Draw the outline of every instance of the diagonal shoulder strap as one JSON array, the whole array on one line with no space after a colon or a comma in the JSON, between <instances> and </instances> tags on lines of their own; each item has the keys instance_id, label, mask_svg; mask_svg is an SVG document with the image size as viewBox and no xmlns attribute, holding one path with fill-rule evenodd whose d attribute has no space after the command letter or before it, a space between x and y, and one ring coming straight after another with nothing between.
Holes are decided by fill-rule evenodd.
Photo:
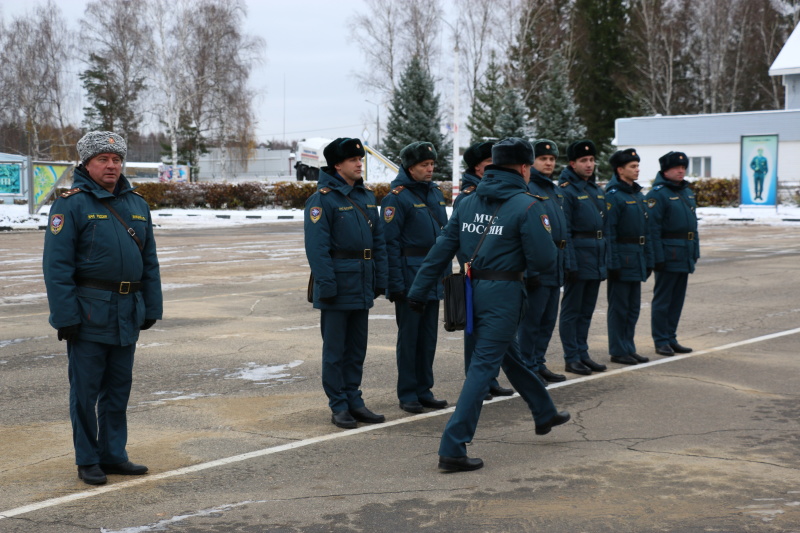
<instances>
[{"instance_id":1,"label":"diagonal shoulder strap","mask_svg":"<svg viewBox=\"0 0 800 533\"><path fill-rule=\"evenodd\" d=\"M136 234L134 229L130 227L113 207L112 207L107 199L99 200L115 217L123 226L128 234L133 238L141 253L143 250L143 245L141 241Z\"/></svg>"},{"instance_id":2,"label":"diagonal shoulder strap","mask_svg":"<svg viewBox=\"0 0 800 533\"><path fill-rule=\"evenodd\" d=\"M361 207L348 196L344 195L345 198L362 214L366 221L371 231L374 232L373 224L371 220Z\"/></svg>"},{"instance_id":3,"label":"diagonal shoulder strap","mask_svg":"<svg viewBox=\"0 0 800 533\"><path fill-rule=\"evenodd\" d=\"M443 225L433 210L431 209L423 198L409 188L404 189L407 190L420 200L423 203L439 226L441 228L445 227Z\"/></svg>"}]
</instances>

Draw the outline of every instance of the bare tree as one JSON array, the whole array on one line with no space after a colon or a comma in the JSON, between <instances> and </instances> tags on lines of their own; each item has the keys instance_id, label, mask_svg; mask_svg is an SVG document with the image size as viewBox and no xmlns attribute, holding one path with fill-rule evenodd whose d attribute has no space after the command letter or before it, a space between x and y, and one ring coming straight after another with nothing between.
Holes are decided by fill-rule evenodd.
<instances>
[{"instance_id":1,"label":"bare tree","mask_svg":"<svg viewBox=\"0 0 800 533\"><path fill-rule=\"evenodd\" d=\"M489 53L497 47L494 34L499 25L497 5L496 0L457 0L459 15L457 26L461 34L461 38L459 44L461 69L467 73L466 82L466 91L469 96L471 107L475 102L475 92L486 69Z\"/></svg>"}]
</instances>

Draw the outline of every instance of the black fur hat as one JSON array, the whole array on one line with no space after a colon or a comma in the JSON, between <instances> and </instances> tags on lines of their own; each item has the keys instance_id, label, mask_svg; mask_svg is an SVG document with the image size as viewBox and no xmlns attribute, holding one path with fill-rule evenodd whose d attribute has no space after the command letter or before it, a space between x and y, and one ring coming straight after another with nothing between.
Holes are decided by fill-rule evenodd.
<instances>
[{"instance_id":1,"label":"black fur hat","mask_svg":"<svg viewBox=\"0 0 800 533\"><path fill-rule=\"evenodd\" d=\"M437 156L437 153L432 143L419 141L410 144L403 148L400 153L401 162L403 167L407 169L421 162L428 160L436 160Z\"/></svg>"},{"instance_id":2,"label":"black fur hat","mask_svg":"<svg viewBox=\"0 0 800 533\"><path fill-rule=\"evenodd\" d=\"M356 138L337 138L327 145L323 151L323 154L327 163L328 167L332 168L340 162L353 157L365 157L365 151L360 140Z\"/></svg>"},{"instance_id":3,"label":"black fur hat","mask_svg":"<svg viewBox=\"0 0 800 533\"><path fill-rule=\"evenodd\" d=\"M687 155L682 152L671 151L659 158L661 173L674 167L681 166L688 168L689 162Z\"/></svg>"},{"instance_id":4,"label":"black fur hat","mask_svg":"<svg viewBox=\"0 0 800 533\"><path fill-rule=\"evenodd\" d=\"M467 170L474 170L476 166L486 159L492 159L492 147L494 143L490 141L483 142L475 143L466 150L463 156L464 161L467 166Z\"/></svg>"},{"instance_id":5,"label":"black fur hat","mask_svg":"<svg viewBox=\"0 0 800 533\"><path fill-rule=\"evenodd\" d=\"M616 169L624 166L628 163L634 161L639 162L640 158L635 149L630 147L629 149L618 151L613 154L609 159L610 164L613 172L616 173Z\"/></svg>"},{"instance_id":6,"label":"black fur hat","mask_svg":"<svg viewBox=\"0 0 800 533\"><path fill-rule=\"evenodd\" d=\"M536 158L546 155L551 155L557 158L559 155L559 151L558 147L556 143L550 140L546 139L540 139L533 142L534 154Z\"/></svg>"},{"instance_id":7,"label":"black fur hat","mask_svg":"<svg viewBox=\"0 0 800 533\"><path fill-rule=\"evenodd\" d=\"M580 140L572 143L568 146L567 153L568 161L575 161L581 157L590 156L595 156L596 158L597 152L594 143L590 140Z\"/></svg>"},{"instance_id":8,"label":"black fur hat","mask_svg":"<svg viewBox=\"0 0 800 533\"><path fill-rule=\"evenodd\" d=\"M531 143L524 139L514 137L510 137L497 142L492 148L492 157L493 165L516 165L523 164L532 165L534 160L534 152Z\"/></svg>"}]
</instances>

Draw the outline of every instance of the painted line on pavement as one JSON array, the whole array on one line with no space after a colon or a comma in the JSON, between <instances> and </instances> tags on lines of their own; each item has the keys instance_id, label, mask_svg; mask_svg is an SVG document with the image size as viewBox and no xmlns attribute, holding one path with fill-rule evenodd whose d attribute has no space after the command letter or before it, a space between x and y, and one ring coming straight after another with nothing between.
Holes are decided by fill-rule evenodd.
<instances>
[{"instance_id":1,"label":"painted line on pavement","mask_svg":"<svg viewBox=\"0 0 800 533\"><path fill-rule=\"evenodd\" d=\"M148 475L134 479L46 500L0 512L0 520L71 502L133 487L154 481L185 475L264 456L270 455L327 441L351 436L452 413L455 409L455 405L445 409L406 417L396 420L320 436L194 465L156 474ZM642 364L628 366L607 372L602 372L549 385L548 390L554 389L616 374L662 364L751 344L800 333L800 328L793 329L757 337L683 355L677 355ZM520 396L516 393L512 396L494 398L490 403L510 400Z\"/></svg>"}]
</instances>

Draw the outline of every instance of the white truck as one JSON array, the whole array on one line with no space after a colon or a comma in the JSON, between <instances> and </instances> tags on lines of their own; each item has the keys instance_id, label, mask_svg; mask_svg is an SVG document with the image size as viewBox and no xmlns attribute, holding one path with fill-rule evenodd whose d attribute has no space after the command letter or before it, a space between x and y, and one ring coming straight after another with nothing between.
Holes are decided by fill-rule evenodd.
<instances>
[{"instance_id":1,"label":"white truck","mask_svg":"<svg viewBox=\"0 0 800 533\"><path fill-rule=\"evenodd\" d=\"M296 181L302 181L305 179L309 181L317 181L319 174L319 169L327 165L323 153L324 148L333 140L326 138L310 138L299 142L297 147L295 168L296 172Z\"/></svg>"}]
</instances>

